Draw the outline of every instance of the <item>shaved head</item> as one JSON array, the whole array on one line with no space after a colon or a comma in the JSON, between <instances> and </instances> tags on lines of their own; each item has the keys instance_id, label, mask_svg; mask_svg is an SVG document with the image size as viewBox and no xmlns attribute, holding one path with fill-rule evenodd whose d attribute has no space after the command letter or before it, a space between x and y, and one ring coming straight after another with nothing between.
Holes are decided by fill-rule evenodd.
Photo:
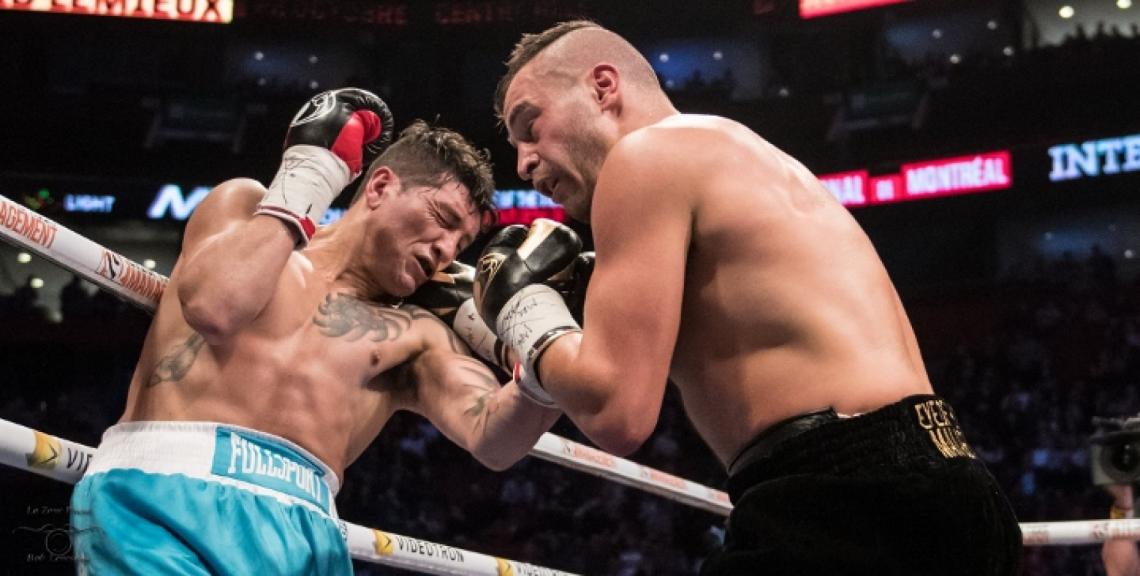
<instances>
[{"instance_id":1,"label":"shaved head","mask_svg":"<svg viewBox=\"0 0 1140 576\"><path fill-rule=\"evenodd\" d=\"M499 82L495 98L495 110L501 121L507 91L512 81L522 68L532 63L535 67L534 74L546 81L571 83L599 63L607 63L613 66L625 80L633 86L644 89L660 90L658 79L649 63L634 46L617 34L591 21L585 20L575 20L558 24L538 34L525 34L513 50L507 62L508 71Z\"/></svg>"}]
</instances>

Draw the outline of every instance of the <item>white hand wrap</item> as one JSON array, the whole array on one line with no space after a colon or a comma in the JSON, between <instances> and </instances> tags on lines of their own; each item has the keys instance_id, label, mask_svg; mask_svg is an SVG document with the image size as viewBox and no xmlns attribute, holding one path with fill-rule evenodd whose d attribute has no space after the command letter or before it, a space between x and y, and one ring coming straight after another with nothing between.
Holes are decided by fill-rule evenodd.
<instances>
[{"instance_id":1,"label":"white hand wrap","mask_svg":"<svg viewBox=\"0 0 1140 576\"><path fill-rule=\"evenodd\" d=\"M533 284L525 287L510 298L499 313L496 323L497 331L503 341L513 349L522 366L521 377L516 378L517 384L526 395L539 404L550 407L556 406L554 399L541 387L535 366L542 354L556 339L566 334L581 331L580 327L573 318L560 294L551 287L541 284Z\"/></svg>"},{"instance_id":2,"label":"white hand wrap","mask_svg":"<svg viewBox=\"0 0 1140 576\"><path fill-rule=\"evenodd\" d=\"M507 354L508 349L485 323L477 311L473 298L468 298L458 308L452 327L456 334L482 358L494 364L507 372L511 372L512 368Z\"/></svg>"},{"instance_id":3,"label":"white hand wrap","mask_svg":"<svg viewBox=\"0 0 1140 576\"><path fill-rule=\"evenodd\" d=\"M278 217L298 231L298 247L304 247L313 236L328 207L341 191L351 182L352 176L346 163L328 149L310 145L294 145L285 150L280 168L254 213Z\"/></svg>"}]
</instances>

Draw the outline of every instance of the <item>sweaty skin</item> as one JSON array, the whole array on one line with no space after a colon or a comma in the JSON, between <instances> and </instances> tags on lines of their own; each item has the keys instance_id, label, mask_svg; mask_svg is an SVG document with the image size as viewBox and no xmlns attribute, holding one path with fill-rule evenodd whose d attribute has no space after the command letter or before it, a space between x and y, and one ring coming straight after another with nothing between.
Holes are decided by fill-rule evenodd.
<instances>
[{"instance_id":1,"label":"sweaty skin","mask_svg":"<svg viewBox=\"0 0 1140 576\"><path fill-rule=\"evenodd\" d=\"M830 407L845 415L866 412L913 394L930 394L932 389L908 319L899 298L869 239L851 216L804 166L737 122L718 117L679 114L661 93L636 90L608 60L577 69L572 57L561 60L558 46L524 66L505 91L503 114L510 140L518 149L519 174L593 228L597 262L585 303L584 333L558 338L542 356L538 369L542 383L577 426L601 447L621 455L636 449L655 428L667 380L675 383L696 430L726 466L755 435L783 419ZM594 32L578 31L559 42L576 42ZM553 89L554 78L570 78Z\"/></svg>"},{"instance_id":2,"label":"sweaty skin","mask_svg":"<svg viewBox=\"0 0 1140 576\"><path fill-rule=\"evenodd\" d=\"M452 440L492 468L502 469L522 457L559 414L539 407L520 397L514 383L501 387L493 375L440 320L416 306L386 304L382 292L410 292L428 276L413 255L427 255L441 270L479 230L478 216L464 211L466 189L451 182L435 192L393 192L387 197L367 197L352 206L342 221L319 232L304 251L292 251L294 238L276 218L251 215L265 188L251 180L230 180L212 191L189 221L182 250L143 347L122 420L216 421L249 427L290 439L320 458L339 476L363 451L397 410L410 410L425 416ZM254 317L239 328L195 331L187 317L206 328L221 324L198 320L228 306L257 308L257 297L265 301ZM382 218L399 221L399 228L379 224Z\"/></svg>"}]
</instances>

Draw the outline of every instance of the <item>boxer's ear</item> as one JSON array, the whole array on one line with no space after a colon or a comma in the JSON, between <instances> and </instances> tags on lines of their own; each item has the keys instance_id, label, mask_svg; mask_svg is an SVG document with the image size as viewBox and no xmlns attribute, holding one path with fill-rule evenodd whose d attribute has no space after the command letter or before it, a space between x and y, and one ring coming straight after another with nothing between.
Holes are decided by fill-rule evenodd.
<instances>
[{"instance_id":1,"label":"boxer's ear","mask_svg":"<svg viewBox=\"0 0 1140 576\"><path fill-rule=\"evenodd\" d=\"M603 109L610 108L617 105L620 85L620 75L618 71L613 65L605 63L599 63L592 68L590 74L590 84L592 94L595 100Z\"/></svg>"},{"instance_id":2,"label":"boxer's ear","mask_svg":"<svg viewBox=\"0 0 1140 576\"><path fill-rule=\"evenodd\" d=\"M392 195L400 190L401 184L399 177L388 166L378 166L369 176L367 180L364 184L363 198L369 208L375 208L379 206L386 197Z\"/></svg>"}]
</instances>

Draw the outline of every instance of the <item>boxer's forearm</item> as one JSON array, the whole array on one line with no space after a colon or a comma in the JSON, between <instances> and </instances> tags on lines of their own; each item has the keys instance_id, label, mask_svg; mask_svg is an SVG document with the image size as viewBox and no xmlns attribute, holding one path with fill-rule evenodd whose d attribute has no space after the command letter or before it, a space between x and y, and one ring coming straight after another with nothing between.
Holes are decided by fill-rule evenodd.
<instances>
[{"instance_id":1,"label":"boxer's forearm","mask_svg":"<svg viewBox=\"0 0 1140 576\"><path fill-rule=\"evenodd\" d=\"M504 470L528 454L542 434L546 433L563 414L560 410L541 407L523 396L514 383L510 382L493 393L495 398L488 401L485 413L471 412L474 435L472 452L480 462L494 470Z\"/></svg>"},{"instance_id":2,"label":"boxer's forearm","mask_svg":"<svg viewBox=\"0 0 1140 576\"><path fill-rule=\"evenodd\" d=\"M257 216L205 241L183 265L179 275L178 294L187 322L212 343L229 336L255 318L265 306L275 291L282 271L295 246L296 236L277 219L264 216Z\"/></svg>"},{"instance_id":3,"label":"boxer's forearm","mask_svg":"<svg viewBox=\"0 0 1140 576\"><path fill-rule=\"evenodd\" d=\"M625 456L637 449L655 429L661 398L637 393L641 386L628 370L622 369L629 363L608 362L599 357L590 357L582 352L583 334L569 334L556 340L543 354L538 367L542 384L566 414L582 432L601 448L619 456Z\"/></svg>"}]
</instances>

